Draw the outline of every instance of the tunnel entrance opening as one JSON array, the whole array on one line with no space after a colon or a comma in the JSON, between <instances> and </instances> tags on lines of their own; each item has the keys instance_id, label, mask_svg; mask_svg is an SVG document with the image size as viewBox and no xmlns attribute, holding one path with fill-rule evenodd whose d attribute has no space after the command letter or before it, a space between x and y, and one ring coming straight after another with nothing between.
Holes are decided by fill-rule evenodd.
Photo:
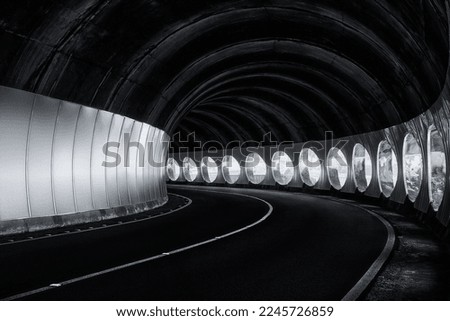
<instances>
[{"instance_id":1,"label":"tunnel entrance opening","mask_svg":"<svg viewBox=\"0 0 450 321\"><path fill-rule=\"evenodd\" d=\"M201 166L201 174L204 181L208 183L212 183L215 182L218 177L219 170L216 161L215 161L210 157L205 157L202 159Z\"/></svg>"},{"instance_id":2,"label":"tunnel entrance opening","mask_svg":"<svg viewBox=\"0 0 450 321\"><path fill-rule=\"evenodd\" d=\"M398 164L396 155L391 146L387 141L381 141L378 148L377 159L377 173L379 184L380 190L385 197L390 197L396 185L398 178Z\"/></svg>"},{"instance_id":3,"label":"tunnel entrance opening","mask_svg":"<svg viewBox=\"0 0 450 321\"><path fill-rule=\"evenodd\" d=\"M294 165L291 159L285 152L279 151L274 154L272 158L272 174L276 182L281 185L288 185L292 180L294 176Z\"/></svg>"},{"instance_id":4,"label":"tunnel entrance opening","mask_svg":"<svg viewBox=\"0 0 450 321\"><path fill-rule=\"evenodd\" d=\"M245 172L248 179L251 183L256 185L260 184L265 180L267 173L267 166L263 158L257 153L251 153L246 157L245 166Z\"/></svg>"},{"instance_id":5,"label":"tunnel entrance opening","mask_svg":"<svg viewBox=\"0 0 450 321\"><path fill-rule=\"evenodd\" d=\"M196 164L191 158L187 157L183 159L183 174L185 179L189 182L194 182L197 178L199 173L198 168Z\"/></svg>"},{"instance_id":6,"label":"tunnel entrance opening","mask_svg":"<svg viewBox=\"0 0 450 321\"><path fill-rule=\"evenodd\" d=\"M223 157L222 164L222 174L223 176L225 181L229 184L235 184L239 179L240 178L242 169L238 161L232 156L227 156Z\"/></svg>"},{"instance_id":7,"label":"tunnel entrance opening","mask_svg":"<svg viewBox=\"0 0 450 321\"><path fill-rule=\"evenodd\" d=\"M446 162L444 144L442 137L434 125L428 129L428 140L427 144L428 154L428 177L429 197L432 207L436 211L438 211L443 199L445 189L446 169Z\"/></svg>"},{"instance_id":8,"label":"tunnel entrance opening","mask_svg":"<svg viewBox=\"0 0 450 321\"><path fill-rule=\"evenodd\" d=\"M168 176L171 181L177 181L179 178L181 173L181 169L178 163L175 159L171 158L169 158L167 162L167 165L166 172Z\"/></svg>"},{"instance_id":9,"label":"tunnel entrance opening","mask_svg":"<svg viewBox=\"0 0 450 321\"><path fill-rule=\"evenodd\" d=\"M348 174L348 164L344 154L340 149L336 148L332 148L329 152L327 158L327 163L326 165L328 177L330 184L337 190L341 190L345 184L347 180Z\"/></svg>"},{"instance_id":10,"label":"tunnel entrance opening","mask_svg":"<svg viewBox=\"0 0 450 321\"><path fill-rule=\"evenodd\" d=\"M403 145L403 174L405 187L408 197L411 202L415 202L420 191L422 185L423 175L423 164L422 149L417 141L414 136L409 132L405 137Z\"/></svg>"},{"instance_id":11,"label":"tunnel entrance opening","mask_svg":"<svg viewBox=\"0 0 450 321\"><path fill-rule=\"evenodd\" d=\"M322 174L322 169L320 160L316 153L310 148L306 148L301 151L300 155L299 164L300 175L302 180L307 186L314 187L319 181Z\"/></svg>"},{"instance_id":12,"label":"tunnel entrance opening","mask_svg":"<svg viewBox=\"0 0 450 321\"><path fill-rule=\"evenodd\" d=\"M354 147L352 160L353 164L353 176L355 184L358 190L362 193L366 191L372 180L372 161L370 155L363 145L357 143Z\"/></svg>"}]
</instances>

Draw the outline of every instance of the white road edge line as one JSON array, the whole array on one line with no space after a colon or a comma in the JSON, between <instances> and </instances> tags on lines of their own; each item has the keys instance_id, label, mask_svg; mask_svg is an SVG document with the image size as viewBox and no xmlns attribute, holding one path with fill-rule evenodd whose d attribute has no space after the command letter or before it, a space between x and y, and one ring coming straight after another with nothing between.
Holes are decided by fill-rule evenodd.
<instances>
[{"instance_id":1,"label":"white road edge line","mask_svg":"<svg viewBox=\"0 0 450 321\"><path fill-rule=\"evenodd\" d=\"M388 259L394 247L396 236L393 228L388 221L379 215L371 211L358 206L352 205L366 211L381 221L385 226L387 230L388 236L383 250L368 270L363 276L355 285L344 297L341 301L354 301L358 299L361 295L368 287L378 274Z\"/></svg>"},{"instance_id":2,"label":"white road edge line","mask_svg":"<svg viewBox=\"0 0 450 321\"><path fill-rule=\"evenodd\" d=\"M253 227L265 221L273 212L273 207L269 202L254 196L237 193L222 192L216 191L206 191L212 193L215 193L241 196L254 199L265 203L269 208L268 212L262 218L255 222L242 228L220 236L198 243L191 245L165 253L140 260L115 267L76 278L57 283L60 287L96 277L109 273L152 261L170 255L182 252L204 245L215 242L224 238L237 234ZM0 300L3 301L9 301L21 299L25 297L51 290L56 288L53 286L47 286L8 297ZM193 188L189 190L200 190ZM201 190L202 192L207 190Z\"/></svg>"},{"instance_id":3,"label":"white road edge line","mask_svg":"<svg viewBox=\"0 0 450 321\"><path fill-rule=\"evenodd\" d=\"M372 211L356 204L338 200L339 199L333 199L325 196L315 195L310 195L320 198L336 202L341 204L358 208L364 211L378 219L383 224L387 230L387 239L384 247L380 254L361 278L347 293L340 301L353 301L357 300L368 287L375 278L388 259L394 247L396 238L394 230L390 223L384 218ZM176 186L182 189L192 189L182 186ZM298 194L307 195L309 194L296 193L292 194ZM281 190L277 192L284 193Z\"/></svg>"},{"instance_id":4,"label":"white road edge line","mask_svg":"<svg viewBox=\"0 0 450 321\"><path fill-rule=\"evenodd\" d=\"M378 219L384 225L387 230L387 239L384 247L380 254L366 272L361 278L348 292L340 301L353 301L357 300L368 287L378 274L388 259L394 247L396 238L394 229L390 223L385 219L376 213L361 206L357 205L353 203L344 202L336 199L332 199L325 197L319 197L342 204L358 208L364 211Z\"/></svg>"},{"instance_id":5,"label":"white road edge line","mask_svg":"<svg viewBox=\"0 0 450 321\"><path fill-rule=\"evenodd\" d=\"M160 214L141 219L130 221L109 225L105 225L98 227L90 227L85 230L76 230L72 232L68 231L59 234L45 235L44 236L30 239L24 239L7 243L1 243L0 247L5 246L9 246L22 243L42 240L56 237L60 237L82 233L89 232L121 226L131 224L137 223L166 216L173 213L183 209L191 205L193 201L188 197L173 193L168 193L168 195L173 195L188 200L188 203L184 204L181 207L173 209L163 214ZM142 213L131 214L132 215L139 215L145 212L140 212ZM97 221L91 223L98 223L103 221ZM65 227L70 228L70 225ZM156 210L159 208L153 208ZM84 224L89 224L88 222ZM102 222L106 222L106 220Z\"/></svg>"},{"instance_id":6,"label":"white road edge line","mask_svg":"<svg viewBox=\"0 0 450 321\"><path fill-rule=\"evenodd\" d=\"M394 247L396 239L394 229L388 221L379 215L372 211L356 204L342 201L324 196L316 195L311 195L311 196L329 200L329 201L333 201L341 204L358 208L377 218L385 227L388 233L385 245L381 253L361 278L348 292L340 301L353 301L357 300L375 278L388 259ZM184 189L191 189L189 186L181 185L182 186L176 185L177 188ZM308 195L310 194L298 193L291 193L294 194ZM276 192L285 193L282 191L278 191ZM197 189L203 191L204 189Z\"/></svg>"}]
</instances>

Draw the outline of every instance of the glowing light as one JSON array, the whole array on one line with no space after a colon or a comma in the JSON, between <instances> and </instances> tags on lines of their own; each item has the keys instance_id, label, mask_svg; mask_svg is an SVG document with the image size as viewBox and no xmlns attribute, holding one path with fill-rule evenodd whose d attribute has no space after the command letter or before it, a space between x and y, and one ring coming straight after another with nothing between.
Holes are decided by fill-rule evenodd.
<instances>
[{"instance_id":1,"label":"glowing light","mask_svg":"<svg viewBox=\"0 0 450 321\"><path fill-rule=\"evenodd\" d=\"M175 159L171 158L169 158L167 162L167 164L166 171L168 176L171 181L177 181L179 178L181 173L181 169L178 163Z\"/></svg>"},{"instance_id":2,"label":"glowing light","mask_svg":"<svg viewBox=\"0 0 450 321\"><path fill-rule=\"evenodd\" d=\"M294 166L292 161L290 157L286 153L279 151L274 154L272 158L272 173L275 180L278 184L282 185L286 185L290 183L294 176Z\"/></svg>"},{"instance_id":3,"label":"glowing light","mask_svg":"<svg viewBox=\"0 0 450 321\"><path fill-rule=\"evenodd\" d=\"M331 148L328 154L327 159L327 168L328 178L330 183L335 189L339 190L343 187L347 180L348 174L348 164L346 159L342 151L336 148Z\"/></svg>"},{"instance_id":4,"label":"glowing light","mask_svg":"<svg viewBox=\"0 0 450 321\"><path fill-rule=\"evenodd\" d=\"M228 155L223 158L222 163L222 174L226 182L230 184L234 184L239 180L241 173L241 168L238 161L232 156Z\"/></svg>"},{"instance_id":5,"label":"glowing light","mask_svg":"<svg viewBox=\"0 0 450 321\"><path fill-rule=\"evenodd\" d=\"M246 175L249 181L254 184L260 184L266 178L267 170L267 166L265 162L261 156L259 154L255 153L250 153L247 157L245 167Z\"/></svg>"},{"instance_id":6,"label":"glowing light","mask_svg":"<svg viewBox=\"0 0 450 321\"><path fill-rule=\"evenodd\" d=\"M354 145L353 156L353 171L354 181L356 186L360 192L365 192L370 183L372 179L372 161L370 155L363 145L358 143Z\"/></svg>"},{"instance_id":7,"label":"glowing light","mask_svg":"<svg viewBox=\"0 0 450 321\"><path fill-rule=\"evenodd\" d=\"M380 190L386 197L390 197L396 185L398 177L398 167L397 158L393 150L391 145L386 141L381 141L378 148L377 159L377 172Z\"/></svg>"},{"instance_id":8,"label":"glowing light","mask_svg":"<svg viewBox=\"0 0 450 321\"><path fill-rule=\"evenodd\" d=\"M322 169L320 160L316 153L312 149L306 148L301 151L300 156L299 165L300 175L302 179L305 184L311 187L315 186L318 182L320 178L322 173Z\"/></svg>"},{"instance_id":9,"label":"glowing light","mask_svg":"<svg viewBox=\"0 0 450 321\"><path fill-rule=\"evenodd\" d=\"M217 179L218 175L218 166L216 162L210 157L205 157L202 159L201 166L201 174L206 183L212 183Z\"/></svg>"},{"instance_id":10,"label":"glowing light","mask_svg":"<svg viewBox=\"0 0 450 321\"><path fill-rule=\"evenodd\" d=\"M423 177L423 166L422 149L413 135L408 133L405 137L403 147L403 173L405 188L409 199L414 202L419 194L422 183Z\"/></svg>"},{"instance_id":11,"label":"glowing light","mask_svg":"<svg viewBox=\"0 0 450 321\"><path fill-rule=\"evenodd\" d=\"M438 211L443 199L445 188L446 164L444 144L442 138L437 129L433 126L431 126L428 131L428 142L427 146L428 158L428 174L429 196L431 204L434 210Z\"/></svg>"},{"instance_id":12,"label":"glowing light","mask_svg":"<svg viewBox=\"0 0 450 321\"><path fill-rule=\"evenodd\" d=\"M198 176L198 168L196 165L196 164L191 158L187 157L183 159L183 174L185 178L188 182L194 182Z\"/></svg>"}]
</instances>

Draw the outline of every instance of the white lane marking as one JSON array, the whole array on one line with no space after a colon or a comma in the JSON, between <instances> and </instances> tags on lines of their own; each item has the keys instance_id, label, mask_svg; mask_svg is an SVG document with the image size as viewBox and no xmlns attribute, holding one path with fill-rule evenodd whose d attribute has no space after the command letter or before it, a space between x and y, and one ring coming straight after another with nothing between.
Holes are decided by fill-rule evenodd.
<instances>
[{"instance_id":1,"label":"white lane marking","mask_svg":"<svg viewBox=\"0 0 450 321\"><path fill-rule=\"evenodd\" d=\"M375 278L388 259L392 251L395 244L395 233L393 228L388 221L376 213L362 206L353 204L357 202L345 202L325 196L314 195L302 193L293 193L291 194L307 195L324 199L346 205L358 208L377 218L383 224L387 230L388 236L384 247L381 253L361 278L344 297L341 301L352 301L357 300ZM176 185L177 188L184 189L192 189L184 185ZM373 209L378 207L370 205ZM278 191L280 193L284 193L286 192Z\"/></svg>"},{"instance_id":2,"label":"white lane marking","mask_svg":"<svg viewBox=\"0 0 450 321\"><path fill-rule=\"evenodd\" d=\"M80 230L78 229L72 232L70 231L66 231L62 233L58 234L45 234L44 236L35 238L27 239L23 239L15 241L13 240L8 240L9 243L0 243L0 247L7 245L14 245L20 243L35 241L57 237L67 236L69 234L71 235L76 234L95 231L110 228L146 221L152 219L160 218L178 211L184 209L192 204L192 200L187 197L178 194L172 193L167 193L170 195L174 195L184 199L187 201L182 207L178 207L167 212L163 214L159 214L152 216L149 215L147 218L137 219L125 222L120 222L110 225L103 224L99 227L94 227L90 226L88 229ZM132 214L135 215L139 215L143 213Z\"/></svg>"},{"instance_id":3,"label":"white lane marking","mask_svg":"<svg viewBox=\"0 0 450 321\"><path fill-rule=\"evenodd\" d=\"M385 219L376 213L362 206L326 197L318 197L342 204L358 208L364 211L378 219L385 227L388 234L386 242L384 247L380 254L366 272L354 286L348 292L342 299L341 301L353 301L357 300L368 287L375 278L388 259L394 247L395 243L395 233L393 228L389 222Z\"/></svg>"},{"instance_id":4,"label":"white lane marking","mask_svg":"<svg viewBox=\"0 0 450 321\"><path fill-rule=\"evenodd\" d=\"M234 193L214 191L206 191L212 193L217 193L221 194L242 196L260 201L266 204L269 209L263 217L257 221L251 224L239 229L217 237L201 242L197 243L158 255L136 261L90 274L72 279L63 282L55 283L61 286L64 286L78 282L96 277L113 272L145 263L164 257L182 252L204 245L215 242L224 238L237 234L253 227L265 221L273 212L273 206L268 202L257 197L238 193ZM1 301L9 301L21 299L25 297L51 290L55 288L52 283L52 285L29 291L1 299ZM198 189L191 189L196 190L201 191Z\"/></svg>"}]
</instances>

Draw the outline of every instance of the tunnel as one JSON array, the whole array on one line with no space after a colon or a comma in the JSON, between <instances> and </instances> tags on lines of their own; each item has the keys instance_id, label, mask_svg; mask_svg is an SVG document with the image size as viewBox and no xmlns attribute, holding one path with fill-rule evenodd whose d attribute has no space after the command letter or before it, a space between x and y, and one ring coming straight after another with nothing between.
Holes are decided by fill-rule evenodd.
<instances>
[{"instance_id":1,"label":"tunnel","mask_svg":"<svg viewBox=\"0 0 450 321\"><path fill-rule=\"evenodd\" d=\"M133 0L20 0L0 3L0 263L0 299L10 300L450 300L450 177L445 168L450 162L450 9L448 0L339 0L199 0L185 1Z\"/></svg>"}]
</instances>

